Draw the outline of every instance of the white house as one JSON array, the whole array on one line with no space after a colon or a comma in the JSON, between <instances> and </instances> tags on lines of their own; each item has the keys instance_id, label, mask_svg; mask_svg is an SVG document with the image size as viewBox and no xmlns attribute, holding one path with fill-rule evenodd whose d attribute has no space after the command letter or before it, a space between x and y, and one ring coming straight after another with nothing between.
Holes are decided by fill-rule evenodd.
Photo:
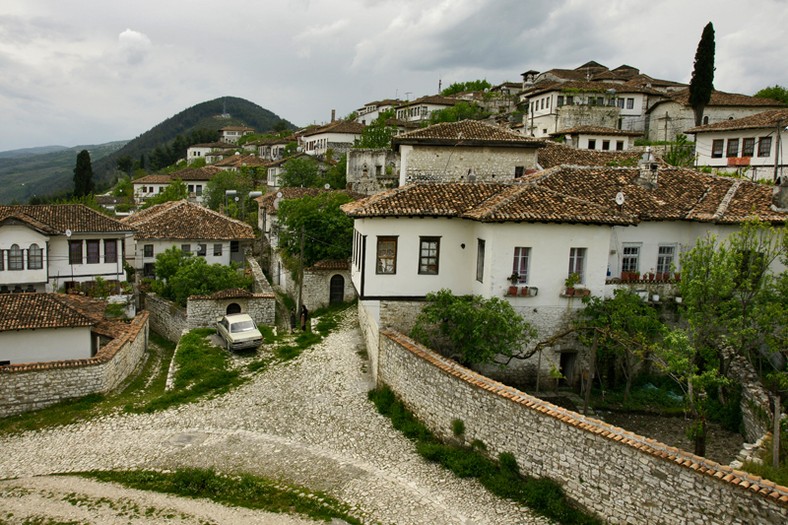
<instances>
[{"instance_id":1,"label":"white house","mask_svg":"<svg viewBox=\"0 0 788 525\"><path fill-rule=\"evenodd\" d=\"M242 136L255 133L255 129L244 126L227 126L219 129L220 137L220 141L232 144L236 144Z\"/></svg>"},{"instance_id":2,"label":"white house","mask_svg":"<svg viewBox=\"0 0 788 525\"><path fill-rule=\"evenodd\" d=\"M165 174L151 174L132 180L134 200L137 205L142 204L146 200L164 191L172 182L172 176Z\"/></svg>"},{"instance_id":3,"label":"white house","mask_svg":"<svg viewBox=\"0 0 788 525\"><path fill-rule=\"evenodd\" d=\"M696 166L711 167L721 174L732 173L743 175L753 180L785 180L786 153L788 152L788 109L776 109L741 118L719 122L689 129L686 133L695 135Z\"/></svg>"},{"instance_id":4,"label":"white house","mask_svg":"<svg viewBox=\"0 0 788 525\"><path fill-rule=\"evenodd\" d=\"M401 121L410 122L421 122L428 121L431 115L434 111L446 109L455 106L459 101L458 99L439 95L430 95L403 103L395 107L396 113L396 118Z\"/></svg>"},{"instance_id":5,"label":"white house","mask_svg":"<svg viewBox=\"0 0 788 525\"><path fill-rule=\"evenodd\" d=\"M666 98L654 102L647 110L645 114L646 130L646 138L655 141L671 141L675 139L676 135L685 133L689 129L695 127L695 119L693 110L689 102L689 89L685 89L668 94ZM703 125L738 119L781 107L782 103L774 100L713 90L709 104L704 108Z\"/></svg>"},{"instance_id":6,"label":"white house","mask_svg":"<svg viewBox=\"0 0 788 525\"><path fill-rule=\"evenodd\" d=\"M489 124L472 120L437 124L399 135L392 139L393 149L400 154L400 164L399 185L413 181L467 181L471 180L502 181L517 179L536 167L536 151L544 142Z\"/></svg>"},{"instance_id":7,"label":"white house","mask_svg":"<svg viewBox=\"0 0 788 525\"><path fill-rule=\"evenodd\" d=\"M123 222L135 231L126 251L129 263L144 275L153 275L157 255L175 246L183 251L206 259L207 264L221 264L228 265L232 262L241 263L244 259L244 249L255 238L252 227L247 224L185 200L169 202L143 210L123 219Z\"/></svg>"},{"instance_id":8,"label":"white house","mask_svg":"<svg viewBox=\"0 0 788 525\"><path fill-rule=\"evenodd\" d=\"M601 151L626 151L632 148L636 137L642 137L643 133L639 131L630 131L612 128L593 126L579 126L572 128L563 129L550 135L555 139L563 139L565 144L578 149L583 149Z\"/></svg>"},{"instance_id":9,"label":"white house","mask_svg":"<svg viewBox=\"0 0 788 525\"><path fill-rule=\"evenodd\" d=\"M223 169L217 166L205 166L198 168L187 168L168 174L151 174L132 181L135 203L142 204L148 199L162 192L175 180L181 180L186 186L188 198L193 201L199 203L203 203L203 193L206 189L209 181Z\"/></svg>"},{"instance_id":10,"label":"white house","mask_svg":"<svg viewBox=\"0 0 788 525\"><path fill-rule=\"evenodd\" d=\"M82 359L87 359L94 356L98 348L99 338L92 334L92 330L99 322L95 315L89 315L83 307L85 300L71 295L48 293L17 293L15 294L0 294L0 365Z\"/></svg>"},{"instance_id":11,"label":"white house","mask_svg":"<svg viewBox=\"0 0 788 525\"><path fill-rule=\"evenodd\" d=\"M299 138L295 135L289 135L291 136L268 139L264 139L256 142L258 156L263 160L271 162L280 160L284 157L286 149L289 144L297 143Z\"/></svg>"},{"instance_id":12,"label":"white house","mask_svg":"<svg viewBox=\"0 0 788 525\"><path fill-rule=\"evenodd\" d=\"M621 285L642 289L675 279L680 270L679 254L708 232L727 237L752 215L777 224L786 221L788 213L772 210L772 189L746 181L711 176L680 168L663 168L647 159L640 168L560 166L507 183L417 183L389 190L342 207L354 220L354 242L351 273L358 295L368 341L375 345L374 334L387 325L408 332L425 294L446 288L457 294L478 294L484 297L505 297L519 313L537 327L543 340L566 324L568 315L582 304L566 285L568 277L577 273L580 288L598 296L608 296ZM567 373L577 348L553 349L546 359ZM645 281L634 273L654 273L654 283Z\"/></svg>"},{"instance_id":13,"label":"white house","mask_svg":"<svg viewBox=\"0 0 788 525\"><path fill-rule=\"evenodd\" d=\"M369 125L373 123L379 116L382 112L393 109L403 102L398 99L383 99L385 100L369 102L362 107L356 110L357 115L355 121L360 124Z\"/></svg>"},{"instance_id":14,"label":"white house","mask_svg":"<svg viewBox=\"0 0 788 525\"><path fill-rule=\"evenodd\" d=\"M213 143L203 143L192 145L187 148L187 164L191 164L200 159L204 159L208 165L232 153L235 148L226 142L215 142Z\"/></svg>"},{"instance_id":15,"label":"white house","mask_svg":"<svg viewBox=\"0 0 788 525\"><path fill-rule=\"evenodd\" d=\"M98 276L107 281L126 281L123 266L123 253L124 239L131 236L133 229L113 218L80 204L55 205L0 206L0 292L15 291L55 291L61 288L70 289L79 283L95 281Z\"/></svg>"},{"instance_id":16,"label":"white house","mask_svg":"<svg viewBox=\"0 0 788 525\"><path fill-rule=\"evenodd\" d=\"M301 151L309 155L316 156L324 156L331 149L337 158L343 152L351 148L356 141L361 138L361 133L365 127L364 125L354 121L339 120L326 125L305 131L299 138L301 146Z\"/></svg>"}]
</instances>

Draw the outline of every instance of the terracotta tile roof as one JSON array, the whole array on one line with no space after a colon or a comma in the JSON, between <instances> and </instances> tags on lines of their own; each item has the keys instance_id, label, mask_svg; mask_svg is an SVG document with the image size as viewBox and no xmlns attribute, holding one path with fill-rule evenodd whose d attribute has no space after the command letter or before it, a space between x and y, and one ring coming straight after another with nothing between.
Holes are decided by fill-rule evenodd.
<instances>
[{"instance_id":1,"label":"terracotta tile roof","mask_svg":"<svg viewBox=\"0 0 788 525\"><path fill-rule=\"evenodd\" d=\"M531 184L479 183L415 183L403 187L385 191L357 202L345 204L342 208L350 217L455 217L485 222L519 222L523 221L607 224L634 224L634 219L618 213L612 205L600 205Z\"/></svg>"},{"instance_id":2,"label":"terracotta tile roof","mask_svg":"<svg viewBox=\"0 0 788 525\"><path fill-rule=\"evenodd\" d=\"M229 144L225 142L214 142L210 143L206 143L194 144L188 148L210 148L220 150L231 150L236 148L236 146L232 144Z\"/></svg>"},{"instance_id":3,"label":"terracotta tile roof","mask_svg":"<svg viewBox=\"0 0 788 525\"><path fill-rule=\"evenodd\" d=\"M429 104L436 105L453 106L457 104L460 100L451 97L447 97L439 95L428 95L416 99L412 101L409 101L395 107L398 109L406 108L414 105Z\"/></svg>"},{"instance_id":4,"label":"terracotta tile roof","mask_svg":"<svg viewBox=\"0 0 788 525\"><path fill-rule=\"evenodd\" d=\"M780 102L775 100L733 93L728 93L714 90L712 93L710 101L707 107L723 106L732 107L779 107L784 105ZM673 101L686 107L690 107L689 98L689 89L685 88L667 95L666 101ZM660 101L650 107L647 112L652 112L660 103L665 101Z\"/></svg>"},{"instance_id":5,"label":"terracotta tile roof","mask_svg":"<svg viewBox=\"0 0 788 525\"><path fill-rule=\"evenodd\" d=\"M526 91L528 96L534 96L551 91L567 91L587 93L598 93L603 94L613 89L617 93L634 93L657 94L661 96L662 92L656 90L648 87L629 82L625 83L579 80L572 80L563 82L555 81L544 81L536 84L530 89Z\"/></svg>"},{"instance_id":6,"label":"terracotta tile roof","mask_svg":"<svg viewBox=\"0 0 788 525\"><path fill-rule=\"evenodd\" d=\"M267 166L267 162L256 155L247 155L235 154L226 157L212 164L212 166L219 167L260 167Z\"/></svg>"},{"instance_id":7,"label":"terracotta tile roof","mask_svg":"<svg viewBox=\"0 0 788 525\"><path fill-rule=\"evenodd\" d=\"M718 131L728 131L749 129L775 128L779 125L785 126L788 125L788 109L778 109L776 110L766 111L738 119L728 120L689 129L686 133L700 133Z\"/></svg>"},{"instance_id":8,"label":"terracotta tile roof","mask_svg":"<svg viewBox=\"0 0 788 525\"><path fill-rule=\"evenodd\" d=\"M280 137L266 138L258 140L253 142L253 144L260 145L269 145L286 144L297 141L297 137L295 134L285 137Z\"/></svg>"},{"instance_id":9,"label":"terracotta tile roof","mask_svg":"<svg viewBox=\"0 0 788 525\"><path fill-rule=\"evenodd\" d=\"M578 126L565 129L549 134L552 136L560 136L570 134L598 134L607 135L630 136L642 136L643 132L638 131L626 130L597 126Z\"/></svg>"},{"instance_id":10,"label":"terracotta tile roof","mask_svg":"<svg viewBox=\"0 0 788 525\"><path fill-rule=\"evenodd\" d=\"M134 180L132 182L134 185L139 184L168 184L172 182L172 177L167 174L150 174Z\"/></svg>"},{"instance_id":11,"label":"terracotta tile roof","mask_svg":"<svg viewBox=\"0 0 788 525\"><path fill-rule=\"evenodd\" d=\"M563 164L581 166L599 166L636 165L641 155L641 151L633 150L622 152L609 152L580 149L547 141L545 147L538 150L537 155L538 165L545 169L555 167Z\"/></svg>"},{"instance_id":12,"label":"terracotta tile roof","mask_svg":"<svg viewBox=\"0 0 788 525\"><path fill-rule=\"evenodd\" d=\"M244 132L246 131L255 132L254 128L252 128L244 126L225 126L227 127L220 128L219 131L240 131Z\"/></svg>"},{"instance_id":13,"label":"terracotta tile roof","mask_svg":"<svg viewBox=\"0 0 788 525\"><path fill-rule=\"evenodd\" d=\"M464 145L479 145L517 147L538 147L544 145L543 141L522 135L501 127L474 120L464 120L459 122L441 123L405 133L393 137L392 142L395 147L402 144L425 144L454 146L460 142Z\"/></svg>"},{"instance_id":14,"label":"terracotta tile roof","mask_svg":"<svg viewBox=\"0 0 788 525\"><path fill-rule=\"evenodd\" d=\"M308 269L315 270L327 270L325 271L348 270L350 267L350 261L346 259L342 260L324 260L318 261L312 266Z\"/></svg>"},{"instance_id":15,"label":"terracotta tile roof","mask_svg":"<svg viewBox=\"0 0 788 525\"><path fill-rule=\"evenodd\" d=\"M136 230L135 237L141 239L219 240L254 239L253 228L247 224L185 200L164 203L135 213L123 219L123 222Z\"/></svg>"},{"instance_id":16,"label":"terracotta tile roof","mask_svg":"<svg viewBox=\"0 0 788 525\"><path fill-rule=\"evenodd\" d=\"M272 161L267 164L268 167L276 167L281 166L290 160L301 157L307 157L311 159L315 158L302 152L300 152L293 155L279 159L275 161Z\"/></svg>"},{"instance_id":17,"label":"terracotta tile roof","mask_svg":"<svg viewBox=\"0 0 788 525\"><path fill-rule=\"evenodd\" d=\"M308 130L302 134L306 137L324 133L360 134L366 126L355 121L339 120L317 128Z\"/></svg>"},{"instance_id":18,"label":"terracotta tile roof","mask_svg":"<svg viewBox=\"0 0 788 525\"><path fill-rule=\"evenodd\" d=\"M72 296L63 294L39 293L12 293L10 294L0 294L0 331L24 330L29 329L87 327L96 325L100 320L86 314ZM103 318L103 307L101 316Z\"/></svg>"},{"instance_id":19,"label":"terracotta tile roof","mask_svg":"<svg viewBox=\"0 0 788 525\"><path fill-rule=\"evenodd\" d=\"M640 173L638 168L561 166L526 176L513 183L417 183L383 192L343 206L342 210L352 217L457 217L484 222L546 222L624 225L644 221L679 220L735 224L755 215L768 222L782 223L788 218L788 214L771 210L771 188L747 181L707 175L681 168L659 168L657 188L649 189L635 183ZM623 206L615 206L615 195L622 191L626 200Z\"/></svg>"},{"instance_id":20,"label":"terracotta tile roof","mask_svg":"<svg viewBox=\"0 0 788 525\"><path fill-rule=\"evenodd\" d=\"M749 217L758 216L761 220L778 223L788 220L788 213L772 211L772 191L770 187L748 181L704 174L688 169L663 166L659 168L656 188L651 189L642 187L635 182L639 175L639 168L559 166L548 170L524 177L523 182L531 182L564 194L576 196L603 206L614 202L616 193L623 192L626 200L620 211L637 216L639 220L659 221L664 220L682 220L731 224L739 223Z\"/></svg>"},{"instance_id":21,"label":"terracotta tile roof","mask_svg":"<svg viewBox=\"0 0 788 525\"><path fill-rule=\"evenodd\" d=\"M171 179L179 179L183 181L204 181L209 180L218 173L220 173L222 170L213 165L196 168L187 168L174 172L170 174Z\"/></svg>"},{"instance_id":22,"label":"terracotta tile roof","mask_svg":"<svg viewBox=\"0 0 788 525\"><path fill-rule=\"evenodd\" d=\"M56 234L65 234L66 229L76 233L129 233L132 229L118 220L109 217L82 204L59 204L57 205L28 205L0 206L0 221L13 217L38 227L46 225L47 233Z\"/></svg>"}]
</instances>

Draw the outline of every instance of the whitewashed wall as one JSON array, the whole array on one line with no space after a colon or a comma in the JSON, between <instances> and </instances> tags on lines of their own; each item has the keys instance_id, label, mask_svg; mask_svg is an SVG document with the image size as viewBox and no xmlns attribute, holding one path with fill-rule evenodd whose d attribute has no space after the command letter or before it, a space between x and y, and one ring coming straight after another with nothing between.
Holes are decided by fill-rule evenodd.
<instances>
[{"instance_id":1,"label":"whitewashed wall","mask_svg":"<svg viewBox=\"0 0 788 525\"><path fill-rule=\"evenodd\" d=\"M69 360L78 359L87 359L91 357L91 327L77 327L75 328L46 328L33 330L11 331L0 332L0 361L8 361L12 364Z\"/></svg>"}]
</instances>

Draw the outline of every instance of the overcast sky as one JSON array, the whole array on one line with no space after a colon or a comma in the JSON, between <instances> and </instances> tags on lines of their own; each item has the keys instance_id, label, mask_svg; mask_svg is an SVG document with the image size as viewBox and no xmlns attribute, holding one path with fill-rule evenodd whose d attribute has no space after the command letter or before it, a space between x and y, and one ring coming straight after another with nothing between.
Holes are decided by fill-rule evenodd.
<instances>
[{"instance_id":1,"label":"overcast sky","mask_svg":"<svg viewBox=\"0 0 788 525\"><path fill-rule=\"evenodd\" d=\"M695 50L705 23L712 21L716 32L716 89L748 94L773 84L788 85L788 0L441 0L286 0L277 2L242 0L224 2L193 0L1 0L0 19L0 151L43 145L74 146L132 139L167 118L195 104L226 95L245 98L298 125L329 121L332 108L342 117L370 101L388 98L413 98L437 92L439 80L445 87L453 82L484 78L493 84L521 80L520 74L528 69L574 68L592 59L611 68L627 63L656 78L689 82Z\"/></svg>"}]
</instances>

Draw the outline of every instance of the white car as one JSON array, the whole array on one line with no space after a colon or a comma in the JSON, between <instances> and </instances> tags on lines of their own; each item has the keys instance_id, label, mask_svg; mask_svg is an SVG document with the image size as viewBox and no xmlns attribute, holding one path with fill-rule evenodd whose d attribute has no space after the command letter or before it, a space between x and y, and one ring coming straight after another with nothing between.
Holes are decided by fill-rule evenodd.
<instances>
[{"instance_id":1,"label":"white car","mask_svg":"<svg viewBox=\"0 0 788 525\"><path fill-rule=\"evenodd\" d=\"M263 340L261 332L259 331L251 317L247 314L230 314L222 317L217 323L217 330L220 336L225 342L226 350L237 350L257 348L261 345Z\"/></svg>"}]
</instances>

